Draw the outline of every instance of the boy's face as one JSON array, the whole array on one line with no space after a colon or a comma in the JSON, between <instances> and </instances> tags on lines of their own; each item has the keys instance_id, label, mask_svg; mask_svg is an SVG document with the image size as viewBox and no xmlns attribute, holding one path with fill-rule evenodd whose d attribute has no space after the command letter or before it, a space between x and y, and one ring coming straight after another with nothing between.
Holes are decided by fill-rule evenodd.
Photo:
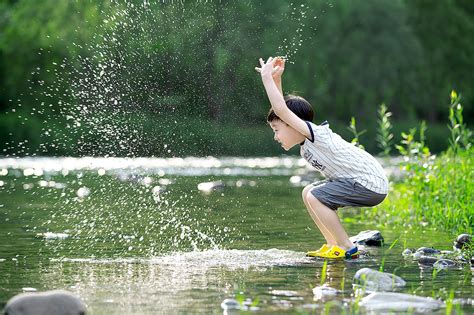
<instances>
[{"instance_id":1,"label":"boy's face","mask_svg":"<svg viewBox=\"0 0 474 315\"><path fill-rule=\"evenodd\" d=\"M302 143L305 139L304 135L303 135L284 122L280 120L275 120L270 122L270 126L274 132L274 140L281 144L282 147L287 151L293 147L294 145Z\"/></svg>"}]
</instances>

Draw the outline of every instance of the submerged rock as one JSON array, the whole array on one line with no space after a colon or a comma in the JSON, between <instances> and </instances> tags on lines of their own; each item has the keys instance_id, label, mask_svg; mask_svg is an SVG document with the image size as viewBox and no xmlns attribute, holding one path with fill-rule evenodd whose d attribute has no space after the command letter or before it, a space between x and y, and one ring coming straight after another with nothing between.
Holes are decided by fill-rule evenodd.
<instances>
[{"instance_id":1,"label":"submerged rock","mask_svg":"<svg viewBox=\"0 0 474 315\"><path fill-rule=\"evenodd\" d=\"M77 315L86 313L86 306L81 300L69 292L60 290L50 291L38 293L23 293L15 296L8 301L4 310L5 314L14 315L22 315L29 314L42 315L77 314Z\"/></svg>"},{"instance_id":2,"label":"submerged rock","mask_svg":"<svg viewBox=\"0 0 474 315\"><path fill-rule=\"evenodd\" d=\"M240 303L237 300L233 299L225 299L221 304L221 308L224 310L239 310L241 307Z\"/></svg>"},{"instance_id":3,"label":"submerged rock","mask_svg":"<svg viewBox=\"0 0 474 315\"><path fill-rule=\"evenodd\" d=\"M427 247L419 247L416 252L420 253L424 255L437 255L441 253L441 251L433 248Z\"/></svg>"},{"instance_id":4,"label":"submerged rock","mask_svg":"<svg viewBox=\"0 0 474 315\"><path fill-rule=\"evenodd\" d=\"M324 286L318 286L314 288L313 287L314 300L323 300L328 298L333 297L340 293L341 291L338 290L327 285L322 285Z\"/></svg>"},{"instance_id":5,"label":"submerged rock","mask_svg":"<svg viewBox=\"0 0 474 315\"><path fill-rule=\"evenodd\" d=\"M433 267L440 270L441 269L445 269L455 267L459 265L454 261L449 259L438 259L433 265Z\"/></svg>"},{"instance_id":6,"label":"submerged rock","mask_svg":"<svg viewBox=\"0 0 474 315\"><path fill-rule=\"evenodd\" d=\"M362 299L359 303L359 305L370 311L387 312L404 312L408 311L421 312L426 312L435 310L444 307L444 303L438 300L426 297L421 297L408 294L388 292L374 292Z\"/></svg>"},{"instance_id":7,"label":"submerged rock","mask_svg":"<svg viewBox=\"0 0 474 315\"><path fill-rule=\"evenodd\" d=\"M354 277L354 283L359 286L369 291L391 291L395 289L400 288L406 285L406 283L401 277L388 273L378 271L368 268L364 268L357 271Z\"/></svg>"},{"instance_id":8,"label":"submerged rock","mask_svg":"<svg viewBox=\"0 0 474 315\"><path fill-rule=\"evenodd\" d=\"M351 242L358 244L372 246L382 246L384 240L380 232L381 231L373 230L365 230L367 231L362 231L358 234L354 236L350 237Z\"/></svg>"},{"instance_id":9,"label":"submerged rock","mask_svg":"<svg viewBox=\"0 0 474 315\"><path fill-rule=\"evenodd\" d=\"M423 266L431 266L438 261L438 259L437 257L429 256L422 256L417 259L419 264Z\"/></svg>"}]
</instances>

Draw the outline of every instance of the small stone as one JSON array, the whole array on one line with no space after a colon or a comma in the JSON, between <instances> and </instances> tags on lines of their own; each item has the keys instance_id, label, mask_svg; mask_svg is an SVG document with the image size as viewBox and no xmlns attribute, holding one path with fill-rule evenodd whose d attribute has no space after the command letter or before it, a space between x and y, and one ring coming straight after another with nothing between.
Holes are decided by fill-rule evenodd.
<instances>
[{"instance_id":1,"label":"small stone","mask_svg":"<svg viewBox=\"0 0 474 315\"><path fill-rule=\"evenodd\" d=\"M367 231L362 231L358 234L354 236L350 237L351 242L358 244L372 246L382 246L384 240L380 232L381 231L373 230L365 230Z\"/></svg>"},{"instance_id":2,"label":"small stone","mask_svg":"<svg viewBox=\"0 0 474 315\"><path fill-rule=\"evenodd\" d=\"M240 303L237 300L233 299L225 299L221 304L221 308L224 310L239 310L241 307Z\"/></svg>"},{"instance_id":3,"label":"small stone","mask_svg":"<svg viewBox=\"0 0 474 315\"><path fill-rule=\"evenodd\" d=\"M407 256L409 256L413 254L412 250L408 248L406 249L402 252L402 255L406 257Z\"/></svg>"},{"instance_id":4,"label":"small stone","mask_svg":"<svg viewBox=\"0 0 474 315\"><path fill-rule=\"evenodd\" d=\"M426 266L431 266L438 261L438 258L431 256L422 256L418 259L418 263L421 265Z\"/></svg>"},{"instance_id":5,"label":"small stone","mask_svg":"<svg viewBox=\"0 0 474 315\"><path fill-rule=\"evenodd\" d=\"M404 312L408 311L417 313L422 312L431 313L429 312L444 307L444 303L440 301L431 298L415 296L413 295L400 293L386 292L375 292L363 298L360 302L359 305L367 310L378 313Z\"/></svg>"},{"instance_id":6,"label":"small stone","mask_svg":"<svg viewBox=\"0 0 474 315\"><path fill-rule=\"evenodd\" d=\"M403 287L407 284L401 277L388 273L382 272L368 268L362 268L355 273L354 279L354 283L370 291L391 291L397 288Z\"/></svg>"},{"instance_id":7,"label":"small stone","mask_svg":"<svg viewBox=\"0 0 474 315\"><path fill-rule=\"evenodd\" d=\"M447 259L440 259L434 263L433 266L435 268L439 270L446 269L448 268L457 266L457 265L454 261Z\"/></svg>"},{"instance_id":8,"label":"small stone","mask_svg":"<svg viewBox=\"0 0 474 315\"><path fill-rule=\"evenodd\" d=\"M456 249L461 249L471 243L472 239L471 235L467 234L460 234L456 239L454 242L454 246L452 246Z\"/></svg>"},{"instance_id":9,"label":"small stone","mask_svg":"<svg viewBox=\"0 0 474 315\"><path fill-rule=\"evenodd\" d=\"M22 293L11 298L7 303L4 310L5 314L14 315L26 314L47 315L72 314L86 314L86 306L81 300L69 292L60 290L55 291Z\"/></svg>"},{"instance_id":10,"label":"small stone","mask_svg":"<svg viewBox=\"0 0 474 315\"><path fill-rule=\"evenodd\" d=\"M314 300L323 300L337 295L340 291L327 285L322 285L324 286L318 286L314 288L313 287Z\"/></svg>"},{"instance_id":11,"label":"small stone","mask_svg":"<svg viewBox=\"0 0 474 315\"><path fill-rule=\"evenodd\" d=\"M421 252L416 252L414 253L413 254L413 259L417 260L421 258L423 256Z\"/></svg>"},{"instance_id":12,"label":"small stone","mask_svg":"<svg viewBox=\"0 0 474 315\"><path fill-rule=\"evenodd\" d=\"M423 254L424 255L436 255L442 253L438 250L433 248L427 247L421 247L417 249L417 252L419 252Z\"/></svg>"}]
</instances>

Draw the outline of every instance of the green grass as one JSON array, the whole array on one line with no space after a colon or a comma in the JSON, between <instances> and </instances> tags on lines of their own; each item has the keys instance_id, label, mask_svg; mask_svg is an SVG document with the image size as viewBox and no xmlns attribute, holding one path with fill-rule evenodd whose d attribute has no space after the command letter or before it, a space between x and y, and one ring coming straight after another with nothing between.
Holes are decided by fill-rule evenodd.
<instances>
[{"instance_id":1,"label":"green grass","mask_svg":"<svg viewBox=\"0 0 474 315\"><path fill-rule=\"evenodd\" d=\"M451 150L436 157L432 156L414 161L409 161L403 166L406 176L401 182L393 184L392 189L386 201L374 209L367 209L364 214L386 225L396 224L418 226L428 226L458 233L473 233L474 212L472 206L474 186L473 166L473 148L459 150L455 155Z\"/></svg>"},{"instance_id":2,"label":"green grass","mask_svg":"<svg viewBox=\"0 0 474 315\"><path fill-rule=\"evenodd\" d=\"M463 119L463 108L460 102L461 98L454 90L451 94L451 105L449 111L449 122L448 127L451 133L449 141L450 147L438 156L432 155L426 143L427 124L423 121L418 128L410 128L408 133L402 132L402 140L400 144L395 146L404 158L403 171L405 176L400 182L392 183L392 188L386 201L376 208L365 210L364 215L386 225L397 224L407 226L428 226L458 233L473 233L474 214L472 210L473 175L474 166L473 161L472 133L468 128ZM387 135L391 129L386 126L390 126L389 115L385 117L385 124L379 124L379 134ZM379 111L379 117L388 111L385 107ZM384 151L390 151L387 144Z\"/></svg>"},{"instance_id":3,"label":"green grass","mask_svg":"<svg viewBox=\"0 0 474 315\"><path fill-rule=\"evenodd\" d=\"M386 201L376 208L366 210L364 214L387 225L398 224L409 226L428 226L458 233L473 233L474 212L472 206L474 183L473 172L474 168L473 157L473 148L461 150L455 155L449 151L439 156L420 163L408 162L404 167L407 176L400 183L394 183L391 191Z\"/></svg>"}]
</instances>

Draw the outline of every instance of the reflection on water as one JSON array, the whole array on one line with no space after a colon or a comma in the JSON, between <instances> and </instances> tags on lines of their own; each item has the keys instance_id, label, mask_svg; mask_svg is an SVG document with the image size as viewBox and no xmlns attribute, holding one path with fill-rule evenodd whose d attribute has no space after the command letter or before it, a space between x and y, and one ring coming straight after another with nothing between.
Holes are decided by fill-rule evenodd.
<instances>
[{"instance_id":1,"label":"reflection on water","mask_svg":"<svg viewBox=\"0 0 474 315\"><path fill-rule=\"evenodd\" d=\"M331 309L336 313L342 310L353 312L355 296L351 281L355 273L364 267L395 273L405 279L408 285L402 292L447 299L452 292L465 312L472 312L472 272L468 268L444 270L434 275L432 268L419 268L418 264L401 256L404 247L433 246L440 249L450 249L454 235L424 230L380 229L388 245L398 240L393 248L367 248L364 258L352 261L330 261L323 276L323 261L304 257L304 251L317 249L324 240L314 228L301 200L299 182L314 180L308 174L301 159L288 157L251 159L231 158L142 159L56 158L0 159L0 305L26 287L47 290L65 288L81 296L94 313L174 313L183 312L222 313L221 302L227 298L242 297L249 302L256 301L261 312L275 313ZM348 232L353 235L364 229L375 229L371 222L354 222L351 217L353 210L341 210ZM312 288L323 284L341 291L336 296L320 300L314 298Z\"/></svg>"}]
</instances>

